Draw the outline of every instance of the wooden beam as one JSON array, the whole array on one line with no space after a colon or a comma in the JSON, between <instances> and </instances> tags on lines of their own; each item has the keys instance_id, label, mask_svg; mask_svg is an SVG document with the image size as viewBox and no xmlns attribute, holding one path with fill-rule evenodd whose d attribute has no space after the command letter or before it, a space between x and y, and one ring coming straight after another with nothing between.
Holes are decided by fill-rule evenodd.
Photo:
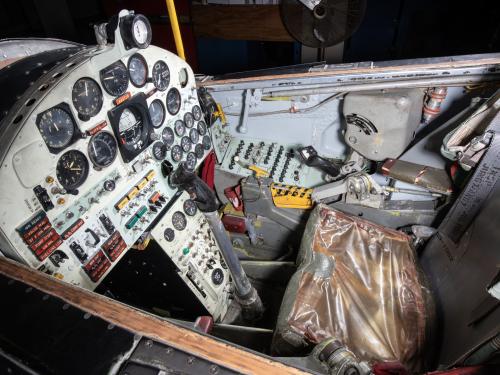
<instances>
[{"instance_id":1,"label":"wooden beam","mask_svg":"<svg viewBox=\"0 0 500 375\"><path fill-rule=\"evenodd\" d=\"M0 256L0 273L12 279L20 281L66 302L84 311L99 317L117 326L135 333L161 342L167 345L192 354L239 372L247 374L305 374L301 370L288 366L269 357L261 356L176 325L152 315L106 297L63 282L50 276L8 259Z\"/></svg>"},{"instance_id":2,"label":"wooden beam","mask_svg":"<svg viewBox=\"0 0 500 375\"><path fill-rule=\"evenodd\" d=\"M278 5L192 5L192 20L194 31L196 36L214 37L224 39L239 40L275 41L290 42L294 40L288 33L282 23L280 16Z\"/></svg>"}]
</instances>

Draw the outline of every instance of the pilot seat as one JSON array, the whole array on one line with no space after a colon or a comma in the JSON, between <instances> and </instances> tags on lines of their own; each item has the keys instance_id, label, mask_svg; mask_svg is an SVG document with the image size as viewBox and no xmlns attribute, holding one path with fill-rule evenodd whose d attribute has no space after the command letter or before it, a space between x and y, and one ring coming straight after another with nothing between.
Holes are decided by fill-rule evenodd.
<instances>
[{"instance_id":1,"label":"pilot seat","mask_svg":"<svg viewBox=\"0 0 500 375\"><path fill-rule=\"evenodd\" d=\"M399 231L383 227L355 216L350 216L321 204L313 210L306 226L297 260L298 268L288 284L280 310L274 335L272 349L276 356L299 356L309 353L313 346L327 339L333 338L343 345L362 361L373 362L397 362L414 371L426 367L422 361L434 318L434 309L431 293L419 268L416 253L412 246L410 237Z\"/></svg>"}]
</instances>

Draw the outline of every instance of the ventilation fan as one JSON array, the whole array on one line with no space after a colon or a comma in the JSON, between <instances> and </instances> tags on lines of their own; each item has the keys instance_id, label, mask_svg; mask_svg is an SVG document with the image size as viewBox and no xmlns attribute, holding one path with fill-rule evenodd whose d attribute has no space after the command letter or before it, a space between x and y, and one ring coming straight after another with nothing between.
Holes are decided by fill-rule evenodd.
<instances>
[{"instance_id":1,"label":"ventilation fan","mask_svg":"<svg viewBox=\"0 0 500 375\"><path fill-rule=\"evenodd\" d=\"M360 24L364 16L366 8L366 0L282 0L280 7L281 18L285 27L293 38L304 45L315 48L323 48L337 44L345 40L353 34Z\"/></svg>"}]
</instances>

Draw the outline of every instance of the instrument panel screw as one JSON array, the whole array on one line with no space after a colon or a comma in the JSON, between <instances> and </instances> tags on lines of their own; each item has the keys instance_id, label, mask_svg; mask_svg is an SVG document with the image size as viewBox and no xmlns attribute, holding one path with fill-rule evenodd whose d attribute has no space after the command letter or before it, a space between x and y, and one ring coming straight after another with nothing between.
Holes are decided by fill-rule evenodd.
<instances>
[{"instance_id":1,"label":"instrument panel screw","mask_svg":"<svg viewBox=\"0 0 500 375\"><path fill-rule=\"evenodd\" d=\"M153 346L153 342L151 340L147 340L145 343L146 347L147 347L149 348Z\"/></svg>"},{"instance_id":2,"label":"instrument panel screw","mask_svg":"<svg viewBox=\"0 0 500 375\"><path fill-rule=\"evenodd\" d=\"M189 358L188 356L187 362L189 365L193 364L195 360L196 359L192 356L190 356Z\"/></svg>"}]
</instances>

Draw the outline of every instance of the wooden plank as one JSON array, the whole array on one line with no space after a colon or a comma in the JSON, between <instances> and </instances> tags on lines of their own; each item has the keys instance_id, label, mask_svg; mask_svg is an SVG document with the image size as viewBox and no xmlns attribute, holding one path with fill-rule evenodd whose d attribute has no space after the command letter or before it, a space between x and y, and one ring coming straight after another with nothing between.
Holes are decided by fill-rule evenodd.
<instances>
[{"instance_id":1,"label":"wooden plank","mask_svg":"<svg viewBox=\"0 0 500 375\"><path fill-rule=\"evenodd\" d=\"M481 58L483 59L458 61L448 61L431 64L423 64L419 63L407 65L399 65L383 67L351 67L326 70L302 73L296 73L254 76L245 78L240 78L220 80L208 80L201 82L197 82L198 86L214 87L220 85L234 84L235 85L242 83L253 82L257 82L269 80L297 79L314 77L333 76L344 74L361 74L386 73L396 71L409 71L427 68L428 69L445 69L469 67L473 67L483 65L500 65L500 58Z\"/></svg>"},{"instance_id":2,"label":"wooden plank","mask_svg":"<svg viewBox=\"0 0 500 375\"><path fill-rule=\"evenodd\" d=\"M196 36L203 36L234 40L280 41L285 42L290 42L294 40L288 33L282 23L278 5L210 5L192 5L192 20L194 31Z\"/></svg>"},{"instance_id":3,"label":"wooden plank","mask_svg":"<svg viewBox=\"0 0 500 375\"><path fill-rule=\"evenodd\" d=\"M261 356L176 325L152 315L103 296L63 282L45 274L0 256L0 273L16 280L20 281L77 307L82 310L99 317L113 324L138 334L161 342L239 372L247 374L304 374L303 371L273 360L269 357Z\"/></svg>"}]
</instances>

